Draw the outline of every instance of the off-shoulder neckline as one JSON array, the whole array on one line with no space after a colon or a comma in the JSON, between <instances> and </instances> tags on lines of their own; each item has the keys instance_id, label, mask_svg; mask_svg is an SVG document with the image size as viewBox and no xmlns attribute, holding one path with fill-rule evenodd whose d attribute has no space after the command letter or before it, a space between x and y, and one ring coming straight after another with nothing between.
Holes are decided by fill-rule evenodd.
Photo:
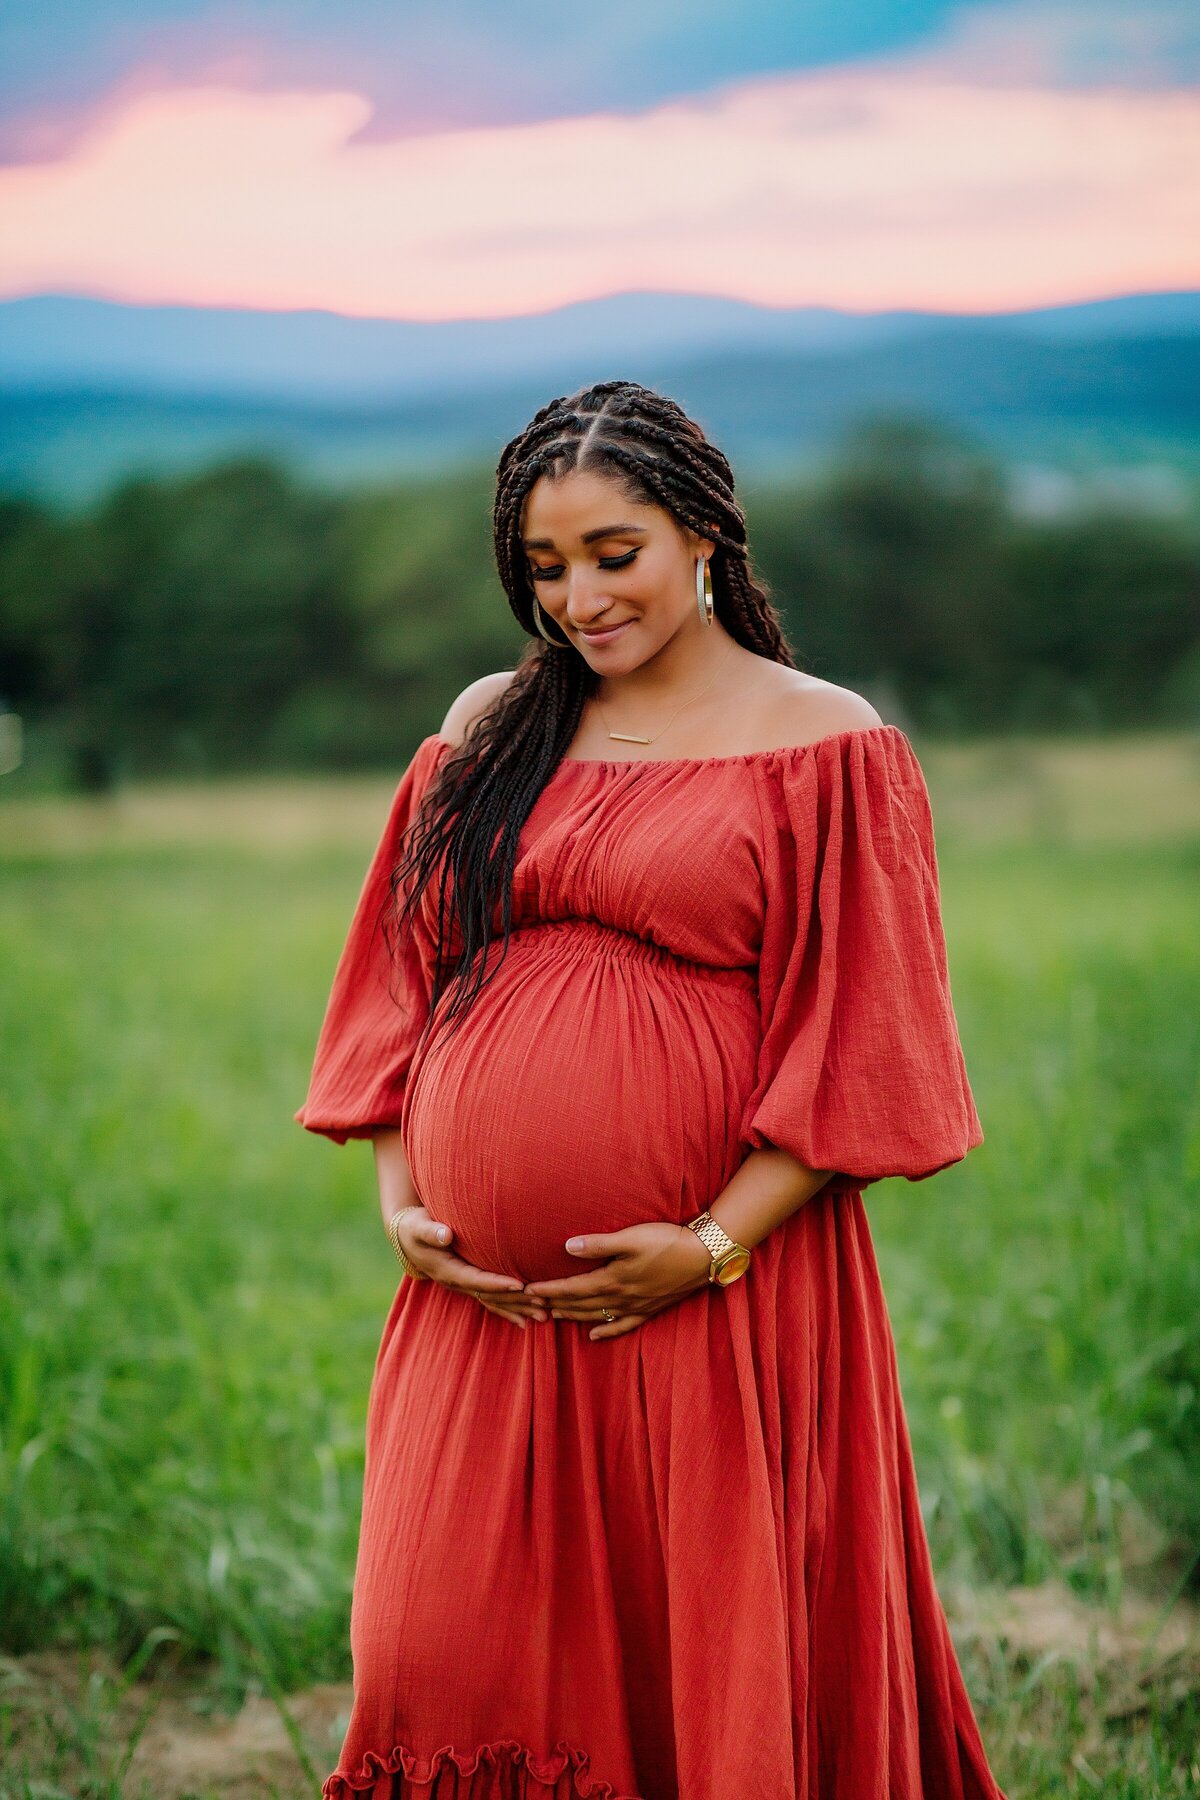
<instances>
[{"instance_id":1,"label":"off-shoulder neckline","mask_svg":"<svg viewBox=\"0 0 1200 1800\"><path fill-rule=\"evenodd\" d=\"M748 765L780 758L798 757L853 738L871 738L885 733L905 738L902 729L894 724L881 723L868 727L848 728L802 744L784 745L732 755L701 757L604 759L563 757L553 772L555 776L564 768L619 770L658 768L677 769ZM439 732L430 734L437 742L450 748L458 747Z\"/></svg>"}]
</instances>

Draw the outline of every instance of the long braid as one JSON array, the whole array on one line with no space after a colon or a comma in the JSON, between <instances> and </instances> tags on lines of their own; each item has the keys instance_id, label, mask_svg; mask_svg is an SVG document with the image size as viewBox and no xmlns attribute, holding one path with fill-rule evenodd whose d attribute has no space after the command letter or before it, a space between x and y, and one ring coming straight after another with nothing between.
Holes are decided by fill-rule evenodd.
<instances>
[{"instance_id":1,"label":"long braid","mask_svg":"<svg viewBox=\"0 0 1200 1800\"><path fill-rule=\"evenodd\" d=\"M772 600L750 569L745 514L736 498L731 464L676 402L634 382L611 379L548 402L500 452L493 504L493 539L497 569L511 608L530 638L510 684L445 761L426 794L392 875L384 925L392 951L411 924L424 889L436 876L437 943L426 1032L438 1021L456 1028L509 946L512 888L519 835L540 794L575 736L598 677L572 644L546 643L533 623L534 590L521 540L521 516L528 494L544 474L554 479L572 470L595 469L615 475L631 493L670 512L682 525L714 543L710 564L715 611L736 641L767 659L796 667ZM498 933L501 958L487 954Z\"/></svg>"}]
</instances>

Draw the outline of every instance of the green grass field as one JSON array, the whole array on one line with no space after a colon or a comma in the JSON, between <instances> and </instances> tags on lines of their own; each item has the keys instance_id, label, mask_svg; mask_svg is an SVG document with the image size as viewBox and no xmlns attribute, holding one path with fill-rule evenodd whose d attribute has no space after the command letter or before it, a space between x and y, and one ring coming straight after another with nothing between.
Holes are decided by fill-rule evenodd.
<instances>
[{"instance_id":1,"label":"green grass field","mask_svg":"<svg viewBox=\"0 0 1200 1800\"><path fill-rule=\"evenodd\" d=\"M120 1681L101 1674L57 1722L32 1718L23 1673L68 1646L94 1646L115 1669L231 1709L250 1693L280 1701L306 1773L278 1793L310 1793L327 1748L294 1725L305 1690L349 1678L347 1630L368 1380L397 1271L379 1224L369 1149L331 1146L294 1125L336 952L391 788L388 782L145 790L115 802L46 801L0 804L0 1186L4 1273L0 1373L0 1797L138 1795L119 1732ZM1110 745L919 748L933 793L955 1002L987 1143L929 1183L881 1183L868 1199L895 1328L929 1531L994 1768L1012 1800L1085 1793L1127 1800L1200 1793L1200 1641L1191 1629L1200 1577L1200 747L1185 737ZM158 1781L159 1793L209 1792L201 1771L192 1782Z\"/></svg>"}]
</instances>

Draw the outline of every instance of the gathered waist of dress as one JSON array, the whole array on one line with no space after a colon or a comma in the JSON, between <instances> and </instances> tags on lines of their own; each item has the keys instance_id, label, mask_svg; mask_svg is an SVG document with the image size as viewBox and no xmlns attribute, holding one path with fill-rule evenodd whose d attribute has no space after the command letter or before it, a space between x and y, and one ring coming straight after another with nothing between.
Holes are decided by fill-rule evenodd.
<instances>
[{"instance_id":1,"label":"gathered waist of dress","mask_svg":"<svg viewBox=\"0 0 1200 1800\"><path fill-rule=\"evenodd\" d=\"M672 976L728 983L752 991L757 988L757 969L745 966L712 964L692 959L622 928L583 915L531 921L511 927L510 954L514 951L550 952L556 956L594 958L599 954L633 959L668 971ZM488 949L495 953L496 939Z\"/></svg>"}]
</instances>

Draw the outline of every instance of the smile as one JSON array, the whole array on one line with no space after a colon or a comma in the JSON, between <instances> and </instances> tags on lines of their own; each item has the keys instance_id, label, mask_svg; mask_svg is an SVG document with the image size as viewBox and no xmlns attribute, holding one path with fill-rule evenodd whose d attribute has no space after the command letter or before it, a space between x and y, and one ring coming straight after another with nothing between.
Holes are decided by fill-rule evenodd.
<instances>
[{"instance_id":1,"label":"smile","mask_svg":"<svg viewBox=\"0 0 1200 1800\"><path fill-rule=\"evenodd\" d=\"M628 626L634 622L631 618L617 625L603 629L584 629L580 628L579 633L589 645L602 645L614 640Z\"/></svg>"}]
</instances>

